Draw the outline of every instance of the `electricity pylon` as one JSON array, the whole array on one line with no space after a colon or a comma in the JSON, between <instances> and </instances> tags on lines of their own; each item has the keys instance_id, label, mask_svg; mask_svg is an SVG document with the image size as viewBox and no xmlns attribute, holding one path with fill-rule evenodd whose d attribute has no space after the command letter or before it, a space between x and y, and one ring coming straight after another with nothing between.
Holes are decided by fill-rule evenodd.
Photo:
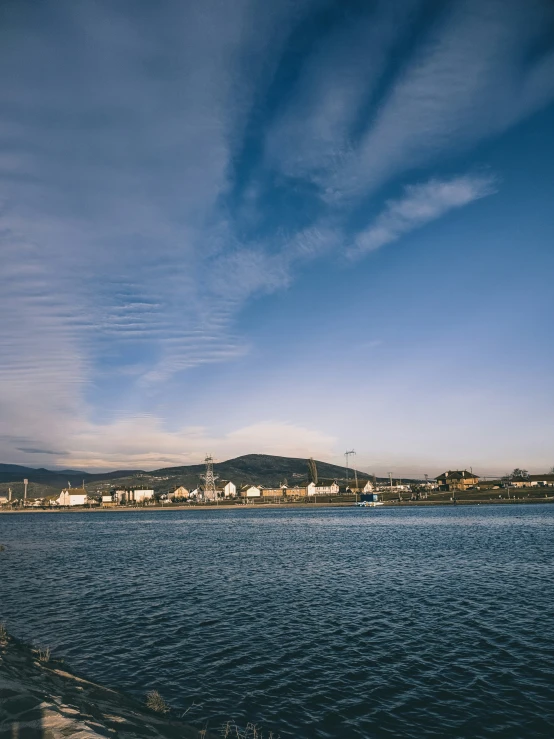
<instances>
[{"instance_id":1,"label":"electricity pylon","mask_svg":"<svg viewBox=\"0 0 554 739\"><path fill-rule=\"evenodd\" d=\"M357 453L353 450L349 450L351 451L347 451L344 453L346 464L346 480L348 486L349 478L349 466L348 459L350 455L354 455Z\"/></svg>"},{"instance_id":2,"label":"electricity pylon","mask_svg":"<svg viewBox=\"0 0 554 739\"><path fill-rule=\"evenodd\" d=\"M201 477L204 481L204 500L216 500L216 493L215 482L218 478L214 475L213 466L213 458L210 454L205 457L206 471Z\"/></svg>"}]
</instances>

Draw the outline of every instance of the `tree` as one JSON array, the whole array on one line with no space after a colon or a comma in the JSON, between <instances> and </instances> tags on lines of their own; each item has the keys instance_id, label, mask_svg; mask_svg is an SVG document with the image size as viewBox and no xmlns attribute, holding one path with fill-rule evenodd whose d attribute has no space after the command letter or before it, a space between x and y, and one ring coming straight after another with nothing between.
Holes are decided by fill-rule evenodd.
<instances>
[{"instance_id":1,"label":"tree","mask_svg":"<svg viewBox=\"0 0 554 739\"><path fill-rule=\"evenodd\" d=\"M315 462L313 458L308 459L308 476L309 482L313 482L317 486L318 482L318 478L317 467Z\"/></svg>"},{"instance_id":2,"label":"tree","mask_svg":"<svg viewBox=\"0 0 554 739\"><path fill-rule=\"evenodd\" d=\"M511 479L516 478L528 478L529 474L527 470L524 470L519 468L515 468L509 476Z\"/></svg>"}]
</instances>

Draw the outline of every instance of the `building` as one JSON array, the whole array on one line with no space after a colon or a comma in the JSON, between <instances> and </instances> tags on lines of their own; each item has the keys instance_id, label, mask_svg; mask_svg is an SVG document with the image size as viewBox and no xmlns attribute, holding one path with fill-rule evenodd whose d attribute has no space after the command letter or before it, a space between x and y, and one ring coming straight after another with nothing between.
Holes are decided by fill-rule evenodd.
<instances>
[{"instance_id":1,"label":"building","mask_svg":"<svg viewBox=\"0 0 554 739\"><path fill-rule=\"evenodd\" d=\"M377 492L376 492L370 491L372 492L362 492L361 496L360 497L361 502L378 502L379 500L379 496Z\"/></svg>"},{"instance_id":2,"label":"building","mask_svg":"<svg viewBox=\"0 0 554 739\"><path fill-rule=\"evenodd\" d=\"M58 500L55 495L50 495L42 498L43 499L38 499L40 506L44 508L51 507L55 507L59 505L57 501ZM91 504L91 499L87 497L87 504Z\"/></svg>"},{"instance_id":3,"label":"building","mask_svg":"<svg viewBox=\"0 0 554 739\"><path fill-rule=\"evenodd\" d=\"M426 481L424 482L420 482L419 485L420 488L424 488L427 491L432 491L437 489L438 487L437 483L434 481Z\"/></svg>"},{"instance_id":4,"label":"building","mask_svg":"<svg viewBox=\"0 0 554 739\"><path fill-rule=\"evenodd\" d=\"M531 481L530 477L519 476L515 476L508 479L505 483L505 487L518 488L527 488L533 486L535 486L539 483Z\"/></svg>"},{"instance_id":5,"label":"building","mask_svg":"<svg viewBox=\"0 0 554 739\"><path fill-rule=\"evenodd\" d=\"M550 486L554 486L554 473L544 473L542 474L533 474L529 475L529 480L532 485L543 487Z\"/></svg>"},{"instance_id":6,"label":"building","mask_svg":"<svg viewBox=\"0 0 554 739\"><path fill-rule=\"evenodd\" d=\"M369 480L359 480L356 486L355 482L348 483L347 489L351 492L366 493L372 492L375 487L373 482Z\"/></svg>"},{"instance_id":7,"label":"building","mask_svg":"<svg viewBox=\"0 0 554 739\"><path fill-rule=\"evenodd\" d=\"M308 496L319 495L338 495L340 488L336 481L334 481L329 484L320 484L316 485L314 482L310 482L307 486L306 490Z\"/></svg>"},{"instance_id":8,"label":"building","mask_svg":"<svg viewBox=\"0 0 554 739\"><path fill-rule=\"evenodd\" d=\"M466 470L461 471L457 470L453 471L449 470L436 478L440 490L445 491L463 491L478 485L479 477L473 473Z\"/></svg>"},{"instance_id":9,"label":"building","mask_svg":"<svg viewBox=\"0 0 554 739\"><path fill-rule=\"evenodd\" d=\"M286 497L307 497L307 487L295 486L291 487L287 486L283 486L283 489L286 489Z\"/></svg>"},{"instance_id":10,"label":"building","mask_svg":"<svg viewBox=\"0 0 554 739\"><path fill-rule=\"evenodd\" d=\"M282 486L271 488L262 488L262 496L272 498L278 498L286 496L288 490L287 486L283 485Z\"/></svg>"},{"instance_id":11,"label":"building","mask_svg":"<svg viewBox=\"0 0 554 739\"><path fill-rule=\"evenodd\" d=\"M491 479L487 480L480 480L477 487L481 490L494 490L499 489L502 485L502 481L499 479Z\"/></svg>"},{"instance_id":12,"label":"building","mask_svg":"<svg viewBox=\"0 0 554 739\"><path fill-rule=\"evenodd\" d=\"M349 483L345 490L346 492L355 493L369 493L374 491L375 487L374 483L369 480L359 480L357 484L354 482Z\"/></svg>"},{"instance_id":13,"label":"building","mask_svg":"<svg viewBox=\"0 0 554 739\"><path fill-rule=\"evenodd\" d=\"M400 493L405 492L411 492L411 487L407 484L399 484L393 485L384 485L379 488L381 492L396 492Z\"/></svg>"},{"instance_id":14,"label":"building","mask_svg":"<svg viewBox=\"0 0 554 739\"><path fill-rule=\"evenodd\" d=\"M101 497L101 501L102 507L112 507L117 505L117 503L112 494L113 493L103 493Z\"/></svg>"},{"instance_id":15,"label":"building","mask_svg":"<svg viewBox=\"0 0 554 739\"><path fill-rule=\"evenodd\" d=\"M154 495L154 489L135 489L130 491L132 496L131 500L136 503L142 503L153 499Z\"/></svg>"},{"instance_id":16,"label":"building","mask_svg":"<svg viewBox=\"0 0 554 739\"><path fill-rule=\"evenodd\" d=\"M236 486L233 482L229 481L220 481L218 488L218 493L222 493L222 497L236 497L237 491Z\"/></svg>"},{"instance_id":17,"label":"building","mask_svg":"<svg viewBox=\"0 0 554 739\"><path fill-rule=\"evenodd\" d=\"M188 499L190 495L190 491L188 489L181 485L174 490L169 496L169 499L174 500L179 500Z\"/></svg>"},{"instance_id":18,"label":"building","mask_svg":"<svg viewBox=\"0 0 554 739\"><path fill-rule=\"evenodd\" d=\"M245 486L242 491L243 495L247 498L251 498L262 497L262 488L255 486Z\"/></svg>"},{"instance_id":19,"label":"building","mask_svg":"<svg viewBox=\"0 0 554 739\"><path fill-rule=\"evenodd\" d=\"M154 489L119 489L114 492L114 497L118 504L130 503L142 503L152 499L154 496Z\"/></svg>"},{"instance_id":20,"label":"building","mask_svg":"<svg viewBox=\"0 0 554 739\"><path fill-rule=\"evenodd\" d=\"M60 506L76 506L85 505L88 501L86 490L83 488L70 488L62 490L62 491L56 501Z\"/></svg>"},{"instance_id":21,"label":"building","mask_svg":"<svg viewBox=\"0 0 554 739\"><path fill-rule=\"evenodd\" d=\"M8 503L8 497L6 496L0 496L0 505L4 505Z\"/></svg>"}]
</instances>

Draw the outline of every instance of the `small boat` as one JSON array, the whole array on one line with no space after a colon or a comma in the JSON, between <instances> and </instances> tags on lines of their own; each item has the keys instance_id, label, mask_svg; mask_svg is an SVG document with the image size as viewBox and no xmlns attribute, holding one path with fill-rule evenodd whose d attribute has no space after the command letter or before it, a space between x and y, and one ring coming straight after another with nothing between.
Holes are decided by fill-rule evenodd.
<instances>
[{"instance_id":1,"label":"small boat","mask_svg":"<svg viewBox=\"0 0 554 739\"><path fill-rule=\"evenodd\" d=\"M383 505L383 501L362 501L356 503L356 506L361 507L374 507Z\"/></svg>"}]
</instances>

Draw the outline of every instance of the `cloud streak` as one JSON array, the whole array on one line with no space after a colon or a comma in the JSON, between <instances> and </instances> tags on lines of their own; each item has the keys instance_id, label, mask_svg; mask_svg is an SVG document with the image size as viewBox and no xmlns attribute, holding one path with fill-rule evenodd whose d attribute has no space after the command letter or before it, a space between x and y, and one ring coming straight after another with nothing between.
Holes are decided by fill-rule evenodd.
<instances>
[{"instance_id":1,"label":"cloud streak","mask_svg":"<svg viewBox=\"0 0 554 739\"><path fill-rule=\"evenodd\" d=\"M358 235L352 248L347 252L351 258L360 257L385 245L397 240L406 234L444 216L450 211L461 208L476 200L489 196L496 192L496 180L491 176L477 176L465 175L446 180L433 179L423 184L406 186L404 197L389 201L385 208L369 227Z\"/></svg>"},{"instance_id":2,"label":"cloud streak","mask_svg":"<svg viewBox=\"0 0 554 739\"><path fill-rule=\"evenodd\" d=\"M22 447L17 447L17 450L23 452L27 454L40 455L50 455L54 456L59 457L67 453L62 451L56 451L45 449L41 449Z\"/></svg>"},{"instance_id":3,"label":"cloud streak","mask_svg":"<svg viewBox=\"0 0 554 739\"><path fill-rule=\"evenodd\" d=\"M357 37L353 35L353 48L341 46L340 51L350 66L339 63L333 55L319 57L319 81L323 88L317 103L308 112L302 104L292 102L289 110L276 123L268 135L268 149L272 161L286 173L300 174L316 182L328 207L348 208L352 200L367 198L392 179L406 174L418 167L436 164L444 156L451 156L511 127L549 102L554 95L554 51L547 44L539 54L535 50L547 41L546 30L554 21L554 8L543 0L532 0L524 4L516 0L463 0L455 3L445 3L435 23L427 29L398 70L392 66L390 50L403 29L403 25L417 10L418 5L410 5L405 16L389 25L391 11L383 8L370 19L379 30L378 42L357 47ZM340 123L320 105L329 97L336 100ZM317 87L308 76L299 96L305 100ZM378 82L389 75L391 80L377 96ZM360 100L374 97L374 104L360 108ZM355 102L340 98L353 88ZM326 121L332 122L332 130L327 133L324 128ZM362 134L353 135L357 128Z\"/></svg>"}]
</instances>

